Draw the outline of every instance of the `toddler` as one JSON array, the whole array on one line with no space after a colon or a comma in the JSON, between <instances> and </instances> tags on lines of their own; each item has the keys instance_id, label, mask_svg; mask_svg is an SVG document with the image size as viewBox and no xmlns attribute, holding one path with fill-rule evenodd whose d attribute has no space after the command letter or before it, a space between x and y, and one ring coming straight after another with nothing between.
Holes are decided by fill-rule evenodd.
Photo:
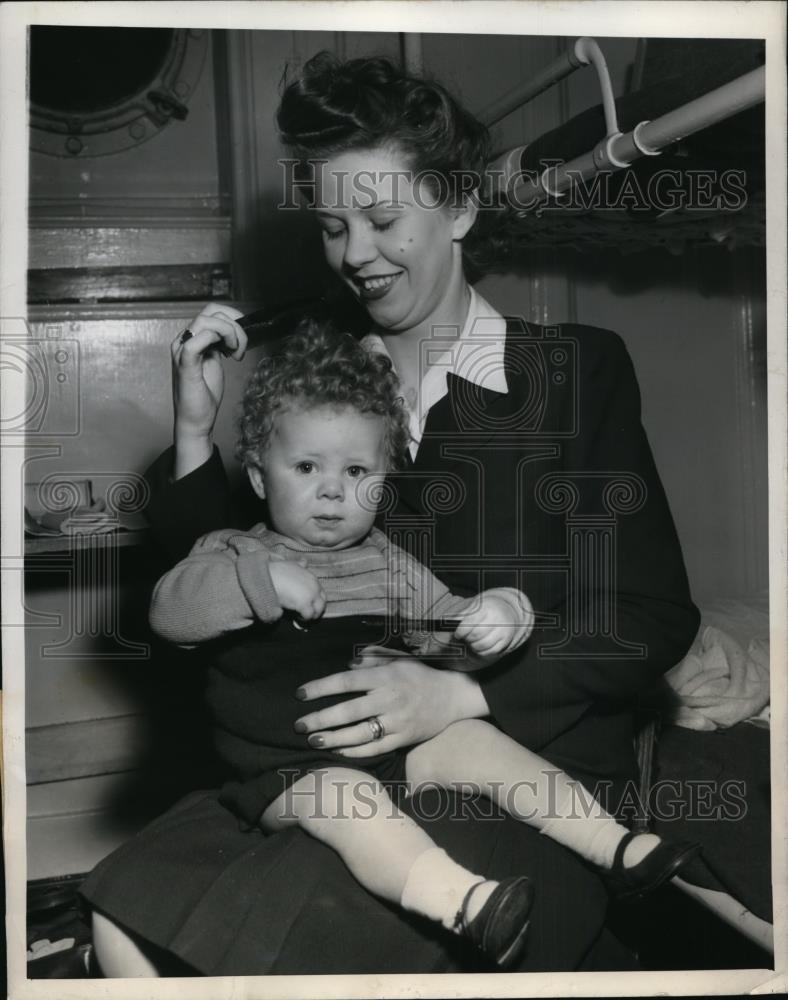
<instances>
[{"instance_id":1,"label":"toddler","mask_svg":"<svg viewBox=\"0 0 788 1000\"><path fill-rule=\"evenodd\" d=\"M503 586L467 599L454 595L427 569L373 525L385 475L402 464L408 442L408 418L388 357L366 351L353 338L312 323L285 339L276 354L261 361L244 394L239 453L255 493L267 503L268 520L245 532L222 530L206 536L155 586L150 619L157 634L180 645L200 646L209 662L207 697L216 722L216 747L239 776L223 790L224 801L245 820L270 832L294 824L334 849L365 889L465 936L500 968L513 964L523 950L534 891L526 875L497 882L456 864L389 796L395 787L433 785L448 789L472 788L606 871L623 896L641 894L670 877L697 852L694 844L668 844L652 834L629 834L578 783L483 720L465 719L420 745L354 761L304 738L295 691L306 680L327 675L333 657L345 668L350 645L365 634L359 616L388 615L405 622L406 645L416 657L440 654L453 669L484 669L529 640L534 614L525 594ZM385 723L370 704L370 719L356 727L358 744L385 738ZM460 622L450 639L425 632L424 621L450 618Z\"/></svg>"}]
</instances>

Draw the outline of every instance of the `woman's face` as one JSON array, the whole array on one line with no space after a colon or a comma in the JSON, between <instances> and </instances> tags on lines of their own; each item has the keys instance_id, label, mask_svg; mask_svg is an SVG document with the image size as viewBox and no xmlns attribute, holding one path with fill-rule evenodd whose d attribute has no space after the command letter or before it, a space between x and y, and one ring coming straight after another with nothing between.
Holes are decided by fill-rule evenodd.
<instances>
[{"instance_id":1,"label":"woman's face","mask_svg":"<svg viewBox=\"0 0 788 1000\"><path fill-rule=\"evenodd\" d=\"M320 172L316 189L316 211L322 230L326 261L364 306L376 327L396 332L411 329L435 316L444 319L448 300L464 290L460 241L475 220L473 207L460 211L438 206L431 186L414 178L405 157L393 148L347 151L330 158Z\"/></svg>"}]
</instances>

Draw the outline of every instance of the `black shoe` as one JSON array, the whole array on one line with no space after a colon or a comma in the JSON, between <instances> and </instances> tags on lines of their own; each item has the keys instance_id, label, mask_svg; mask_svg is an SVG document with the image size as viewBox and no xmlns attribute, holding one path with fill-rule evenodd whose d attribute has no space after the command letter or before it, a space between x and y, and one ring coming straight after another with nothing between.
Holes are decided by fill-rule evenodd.
<instances>
[{"instance_id":1,"label":"black shoe","mask_svg":"<svg viewBox=\"0 0 788 1000\"><path fill-rule=\"evenodd\" d=\"M102 978L96 964L91 943L84 943L63 951L37 958L29 959L27 963L27 978L32 979L65 979Z\"/></svg>"},{"instance_id":2,"label":"black shoe","mask_svg":"<svg viewBox=\"0 0 788 1000\"><path fill-rule=\"evenodd\" d=\"M467 906L474 891L482 882L476 884L467 892L457 917L457 923L461 932L484 954L500 968L506 968L514 964L520 956L524 947L534 895L533 885L527 876L505 878L494 890L478 914L471 921L467 920Z\"/></svg>"},{"instance_id":3,"label":"black shoe","mask_svg":"<svg viewBox=\"0 0 788 1000\"><path fill-rule=\"evenodd\" d=\"M617 847L611 869L605 873L606 880L614 896L620 900L638 900L670 879L699 854L701 848L699 844L687 841L662 841L655 847L636 865L629 867L624 867L623 858L626 848L640 833L628 832Z\"/></svg>"}]
</instances>

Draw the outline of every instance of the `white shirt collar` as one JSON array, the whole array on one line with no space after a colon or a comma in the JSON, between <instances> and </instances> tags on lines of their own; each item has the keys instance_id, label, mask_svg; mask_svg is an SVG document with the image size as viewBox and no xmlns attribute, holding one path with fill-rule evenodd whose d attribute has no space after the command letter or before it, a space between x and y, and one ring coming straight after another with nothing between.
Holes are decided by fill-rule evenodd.
<instances>
[{"instance_id":1,"label":"white shirt collar","mask_svg":"<svg viewBox=\"0 0 788 1000\"><path fill-rule=\"evenodd\" d=\"M428 341L421 345L422 377L417 401L410 407L411 455L414 460L423 434L429 410L448 393L447 374L452 373L482 388L506 394L508 389L504 366L504 358L506 335L506 320L471 286L471 299L466 320L462 331L441 328L439 346L431 348ZM361 340L367 350L388 354L381 337L375 333L370 333ZM455 344L444 350L446 340L455 338Z\"/></svg>"}]
</instances>

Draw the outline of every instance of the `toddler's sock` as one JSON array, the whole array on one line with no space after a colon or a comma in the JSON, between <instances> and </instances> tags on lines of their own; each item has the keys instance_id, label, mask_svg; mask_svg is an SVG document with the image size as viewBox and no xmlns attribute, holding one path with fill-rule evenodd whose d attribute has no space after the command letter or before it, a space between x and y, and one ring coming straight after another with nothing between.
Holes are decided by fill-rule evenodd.
<instances>
[{"instance_id":1,"label":"toddler's sock","mask_svg":"<svg viewBox=\"0 0 788 1000\"><path fill-rule=\"evenodd\" d=\"M468 903L468 918L472 919L480 910L498 883L472 873L452 860L443 849L433 847L420 854L413 864L408 874L401 898L403 908L420 914L440 923L448 930L456 930L456 917L469 890L476 884L480 887L472 893Z\"/></svg>"},{"instance_id":2,"label":"toddler's sock","mask_svg":"<svg viewBox=\"0 0 788 1000\"><path fill-rule=\"evenodd\" d=\"M628 831L603 809L600 805L581 784L566 778L554 815L542 821L540 832L573 850L587 860L603 868L611 868L617 847ZM626 868L636 864L660 842L658 837L648 834L634 838L627 847L623 858Z\"/></svg>"}]
</instances>

